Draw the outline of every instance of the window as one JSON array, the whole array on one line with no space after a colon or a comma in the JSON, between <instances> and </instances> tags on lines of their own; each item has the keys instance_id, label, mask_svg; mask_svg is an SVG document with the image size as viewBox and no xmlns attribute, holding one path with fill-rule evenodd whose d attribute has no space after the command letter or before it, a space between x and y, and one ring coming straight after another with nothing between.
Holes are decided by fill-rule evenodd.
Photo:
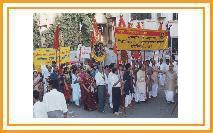
<instances>
[{"instance_id":1,"label":"window","mask_svg":"<svg viewBox=\"0 0 213 133\"><path fill-rule=\"evenodd\" d=\"M172 49L174 49L178 50L178 38L172 38Z\"/></svg>"},{"instance_id":2,"label":"window","mask_svg":"<svg viewBox=\"0 0 213 133\"><path fill-rule=\"evenodd\" d=\"M105 29L106 25L104 24L97 24L98 26L98 28L101 33L101 35L104 35L105 31Z\"/></svg>"},{"instance_id":3,"label":"window","mask_svg":"<svg viewBox=\"0 0 213 133\"><path fill-rule=\"evenodd\" d=\"M178 13L173 13L173 20L178 20Z\"/></svg>"},{"instance_id":4,"label":"window","mask_svg":"<svg viewBox=\"0 0 213 133\"><path fill-rule=\"evenodd\" d=\"M132 12L131 17L133 20L138 20L151 19L151 13L133 13Z\"/></svg>"},{"instance_id":5,"label":"window","mask_svg":"<svg viewBox=\"0 0 213 133\"><path fill-rule=\"evenodd\" d=\"M115 29L116 25L116 17L110 17L112 18L108 19L109 21L109 25L107 26L108 30L107 39L108 44L112 44L112 35L113 25ZM110 45L110 47L111 47L111 46Z\"/></svg>"},{"instance_id":6,"label":"window","mask_svg":"<svg viewBox=\"0 0 213 133\"><path fill-rule=\"evenodd\" d=\"M161 17L161 13L157 13L157 18L160 18Z\"/></svg>"}]
</instances>

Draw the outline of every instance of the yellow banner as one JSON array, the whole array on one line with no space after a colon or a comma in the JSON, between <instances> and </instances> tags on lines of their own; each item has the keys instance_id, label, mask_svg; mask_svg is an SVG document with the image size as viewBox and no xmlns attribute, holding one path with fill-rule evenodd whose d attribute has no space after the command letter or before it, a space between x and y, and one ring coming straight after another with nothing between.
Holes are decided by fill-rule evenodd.
<instances>
[{"instance_id":1,"label":"yellow banner","mask_svg":"<svg viewBox=\"0 0 213 133\"><path fill-rule=\"evenodd\" d=\"M157 30L147 30L132 28L116 28L115 32L115 36L117 48L119 50L160 50L167 49L168 47L168 32L167 32L164 30L159 31Z\"/></svg>"},{"instance_id":2,"label":"yellow banner","mask_svg":"<svg viewBox=\"0 0 213 133\"><path fill-rule=\"evenodd\" d=\"M52 48L37 48L33 53L33 63L36 70L40 70L41 65L43 64L47 65L51 65L52 63L52 61L56 61L56 50ZM61 64L64 63L70 62L70 48L68 47L61 47L60 50L60 62ZM59 54L58 57L59 59Z\"/></svg>"}]
</instances>

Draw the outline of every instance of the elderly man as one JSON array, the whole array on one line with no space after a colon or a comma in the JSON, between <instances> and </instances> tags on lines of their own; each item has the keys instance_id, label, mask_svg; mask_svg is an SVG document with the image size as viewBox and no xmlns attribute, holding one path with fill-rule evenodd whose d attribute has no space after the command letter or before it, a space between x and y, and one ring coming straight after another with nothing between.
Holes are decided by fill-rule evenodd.
<instances>
[{"instance_id":1,"label":"elderly man","mask_svg":"<svg viewBox=\"0 0 213 133\"><path fill-rule=\"evenodd\" d=\"M98 108L99 112L103 112L103 113L105 112L104 107L105 107L106 95L107 90L106 87L106 77L103 71L103 67L101 66L99 66L98 69L98 71L95 76L96 83L98 90Z\"/></svg>"},{"instance_id":2,"label":"elderly man","mask_svg":"<svg viewBox=\"0 0 213 133\"><path fill-rule=\"evenodd\" d=\"M165 82L165 89L166 87L165 94L167 103L175 103L174 98L175 91L177 87L177 75L175 71L173 69L174 65L172 64L169 65L169 70L164 74L166 75Z\"/></svg>"}]
</instances>

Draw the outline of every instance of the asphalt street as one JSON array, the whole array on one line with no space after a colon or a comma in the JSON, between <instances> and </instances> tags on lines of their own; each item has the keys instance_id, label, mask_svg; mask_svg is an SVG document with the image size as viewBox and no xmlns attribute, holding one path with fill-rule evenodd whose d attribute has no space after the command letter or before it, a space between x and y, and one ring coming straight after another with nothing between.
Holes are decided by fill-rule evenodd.
<instances>
[{"instance_id":1,"label":"asphalt street","mask_svg":"<svg viewBox=\"0 0 213 133\"><path fill-rule=\"evenodd\" d=\"M68 107L69 111L68 116L70 118L177 118L178 116L178 96L176 93L175 98L175 104L168 104L165 99L165 95L163 90L161 89L159 89L158 96L155 98L153 98L149 99L148 103L143 102L139 103L136 103L131 107L126 108L126 114L123 111L123 109L118 110L122 112L123 112L120 116L117 116L113 115L112 110L113 109L110 109L108 102L107 104L106 102L105 113L101 113L96 110L94 111L87 111L82 108L84 107L78 107L73 104L69 105Z\"/></svg>"}]
</instances>

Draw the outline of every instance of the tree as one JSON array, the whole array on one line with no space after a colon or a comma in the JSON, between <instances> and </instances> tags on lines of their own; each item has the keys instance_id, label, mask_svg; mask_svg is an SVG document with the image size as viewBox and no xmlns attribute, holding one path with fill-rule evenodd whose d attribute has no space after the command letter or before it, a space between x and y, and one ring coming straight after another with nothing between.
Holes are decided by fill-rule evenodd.
<instances>
[{"instance_id":1,"label":"tree","mask_svg":"<svg viewBox=\"0 0 213 133\"><path fill-rule=\"evenodd\" d=\"M33 13L33 47L34 49L39 47L41 44L41 38L39 28L39 15L35 13L34 15Z\"/></svg>"},{"instance_id":2,"label":"tree","mask_svg":"<svg viewBox=\"0 0 213 133\"><path fill-rule=\"evenodd\" d=\"M90 32L91 28L92 30L91 23L91 19L93 15L91 14L87 14L69 13L63 13L61 14L56 16L55 21L55 23L49 29L42 32L42 36L45 37L46 41L45 41L48 45L48 47L52 47L53 46L54 32L55 29L58 24L60 24L60 44L64 43L64 46L70 46L74 44L82 43L84 45L88 46L90 41L90 36L89 38ZM81 31L80 30L80 23L82 24Z\"/></svg>"},{"instance_id":3,"label":"tree","mask_svg":"<svg viewBox=\"0 0 213 133\"><path fill-rule=\"evenodd\" d=\"M95 14L81 14L81 20L82 26L81 30L82 36L82 44L86 46L89 46L90 42L90 32L92 29L92 19L94 15Z\"/></svg>"}]
</instances>

